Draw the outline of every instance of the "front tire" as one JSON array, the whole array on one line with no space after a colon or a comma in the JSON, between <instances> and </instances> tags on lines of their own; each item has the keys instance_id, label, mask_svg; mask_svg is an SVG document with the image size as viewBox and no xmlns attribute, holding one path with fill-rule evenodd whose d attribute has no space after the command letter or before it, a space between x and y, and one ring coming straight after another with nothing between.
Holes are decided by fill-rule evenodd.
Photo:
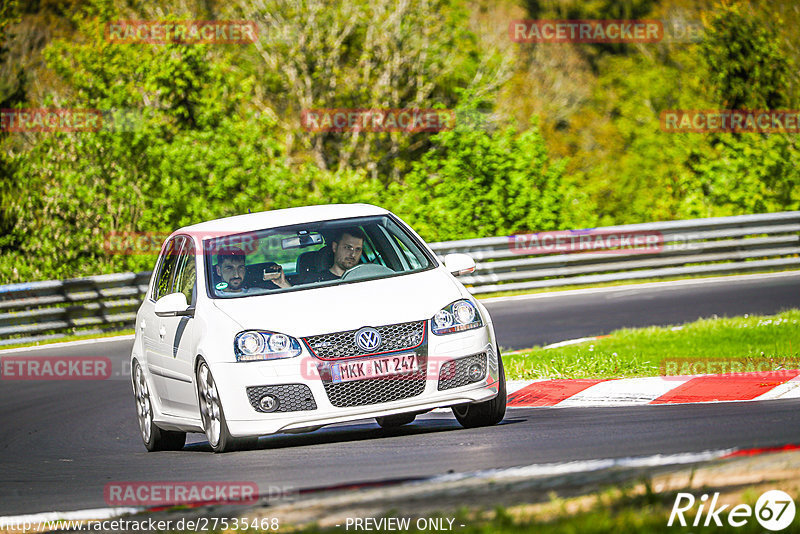
<instances>
[{"instance_id":1,"label":"front tire","mask_svg":"<svg viewBox=\"0 0 800 534\"><path fill-rule=\"evenodd\" d=\"M505 375L501 356L498 349L497 353L499 372L499 388L497 396L491 400L482 402L458 405L451 407L456 418L461 425L466 428L471 428L495 425L502 421L505 415L507 400Z\"/></svg>"},{"instance_id":2,"label":"front tire","mask_svg":"<svg viewBox=\"0 0 800 534\"><path fill-rule=\"evenodd\" d=\"M173 451L182 450L185 444L186 432L162 430L153 421L152 400L146 378L140 365L137 360L134 364L133 375L134 379L133 388L137 411L137 415L141 436L147 450L151 452L156 451Z\"/></svg>"},{"instance_id":3,"label":"front tire","mask_svg":"<svg viewBox=\"0 0 800 534\"><path fill-rule=\"evenodd\" d=\"M257 438L236 438L231 435L228 428L222 406L214 379L206 362L201 360L197 370L197 386L201 417L206 436L211 447L215 453L222 453L252 447L257 442Z\"/></svg>"}]
</instances>

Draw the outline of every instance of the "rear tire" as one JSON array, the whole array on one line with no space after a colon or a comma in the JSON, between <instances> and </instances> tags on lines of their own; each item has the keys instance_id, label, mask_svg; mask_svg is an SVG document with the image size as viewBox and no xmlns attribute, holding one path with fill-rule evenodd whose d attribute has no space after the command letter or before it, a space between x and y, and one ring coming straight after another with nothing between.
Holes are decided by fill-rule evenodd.
<instances>
[{"instance_id":1,"label":"rear tire","mask_svg":"<svg viewBox=\"0 0 800 534\"><path fill-rule=\"evenodd\" d=\"M182 450L185 444L186 432L163 430L153 422L152 400L146 378L140 364L136 360L133 370L133 383L140 433L146 448L149 452L160 451L173 451Z\"/></svg>"},{"instance_id":2,"label":"rear tire","mask_svg":"<svg viewBox=\"0 0 800 534\"><path fill-rule=\"evenodd\" d=\"M499 389L496 397L488 401L458 405L451 407L456 418L461 425L466 428L471 428L495 425L502 421L505 415L507 400L506 386L504 369L501 356L498 349L497 353L499 372Z\"/></svg>"},{"instance_id":3,"label":"rear tire","mask_svg":"<svg viewBox=\"0 0 800 534\"><path fill-rule=\"evenodd\" d=\"M376 418L376 422L383 428L396 428L411 423L415 420L417 413L410 413L408 414L401 414Z\"/></svg>"},{"instance_id":4,"label":"rear tire","mask_svg":"<svg viewBox=\"0 0 800 534\"><path fill-rule=\"evenodd\" d=\"M235 438L230 434L214 379L206 362L201 360L196 373L198 395L201 417L205 433L211 447L215 453L229 452L253 447L257 441L258 437Z\"/></svg>"}]
</instances>

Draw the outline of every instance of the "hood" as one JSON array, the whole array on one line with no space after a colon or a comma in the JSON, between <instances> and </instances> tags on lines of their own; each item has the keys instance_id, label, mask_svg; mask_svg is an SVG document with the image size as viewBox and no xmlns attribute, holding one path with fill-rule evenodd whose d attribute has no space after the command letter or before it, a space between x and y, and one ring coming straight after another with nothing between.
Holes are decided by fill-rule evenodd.
<instances>
[{"instance_id":1,"label":"hood","mask_svg":"<svg viewBox=\"0 0 800 534\"><path fill-rule=\"evenodd\" d=\"M441 269L437 268L423 272L383 279L358 282L327 287L231 299L213 299L214 305L245 329L260 329L278 332L300 338L315 335L356 329L366 326L378 326L430 318L444 306L462 297L462 287Z\"/></svg>"}]
</instances>

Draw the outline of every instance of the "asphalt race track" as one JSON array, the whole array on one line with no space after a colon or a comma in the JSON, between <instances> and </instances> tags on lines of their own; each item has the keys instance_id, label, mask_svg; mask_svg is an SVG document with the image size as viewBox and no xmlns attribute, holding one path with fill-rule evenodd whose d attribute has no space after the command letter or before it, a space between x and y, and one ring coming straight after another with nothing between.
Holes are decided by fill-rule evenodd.
<instances>
[{"instance_id":1,"label":"asphalt race track","mask_svg":"<svg viewBox=\"0 0 800 534\"><path fill-rule=\"evenodd\" d=\"M287 491L348 483L417 477L541 463L679 453L738 447L768 447L800 442L800 400L689 405L598 408L512 409L499 427L465 430L447 413L432 413L419 417L413 425L393 430L382 430L372 421L328 427L312 434L263 437L255 450L214 456L201 435L192 435L182 452L147 453L141 443L129 381L123 379L92 382L48 381L0 381L0 423L3 439L0 449L0 516L106 507L102 489L109 482L152 481L254 481L263 493L279 487ZM714 314L772 313L788 307L800 307L800 274L785 276L659 288L624 289L489 303L501 346L515 348L604 333L617 327L679 323ZM116 361L128 360L130 340L38 350L30 355L107 356Z\"/></svg>"}]
</instances>

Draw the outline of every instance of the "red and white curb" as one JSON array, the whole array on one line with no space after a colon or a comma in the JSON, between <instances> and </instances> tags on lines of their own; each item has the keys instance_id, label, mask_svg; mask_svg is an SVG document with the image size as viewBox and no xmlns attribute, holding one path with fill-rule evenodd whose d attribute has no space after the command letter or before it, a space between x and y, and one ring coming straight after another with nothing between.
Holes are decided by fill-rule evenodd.
<instances>
[{"instance_id":1,"label":"red and white curb","mask_svg":"<svg viewBox=\"0 0 800 534\"><path fill-rule=\"evenodd\" d=\"M744 373L716 375L669 376L622 379L592 379L507 381L508 408L615 406L721 402L728 401L747 401L800 398L800 370Z\"/></svg>"}]
</instances>

